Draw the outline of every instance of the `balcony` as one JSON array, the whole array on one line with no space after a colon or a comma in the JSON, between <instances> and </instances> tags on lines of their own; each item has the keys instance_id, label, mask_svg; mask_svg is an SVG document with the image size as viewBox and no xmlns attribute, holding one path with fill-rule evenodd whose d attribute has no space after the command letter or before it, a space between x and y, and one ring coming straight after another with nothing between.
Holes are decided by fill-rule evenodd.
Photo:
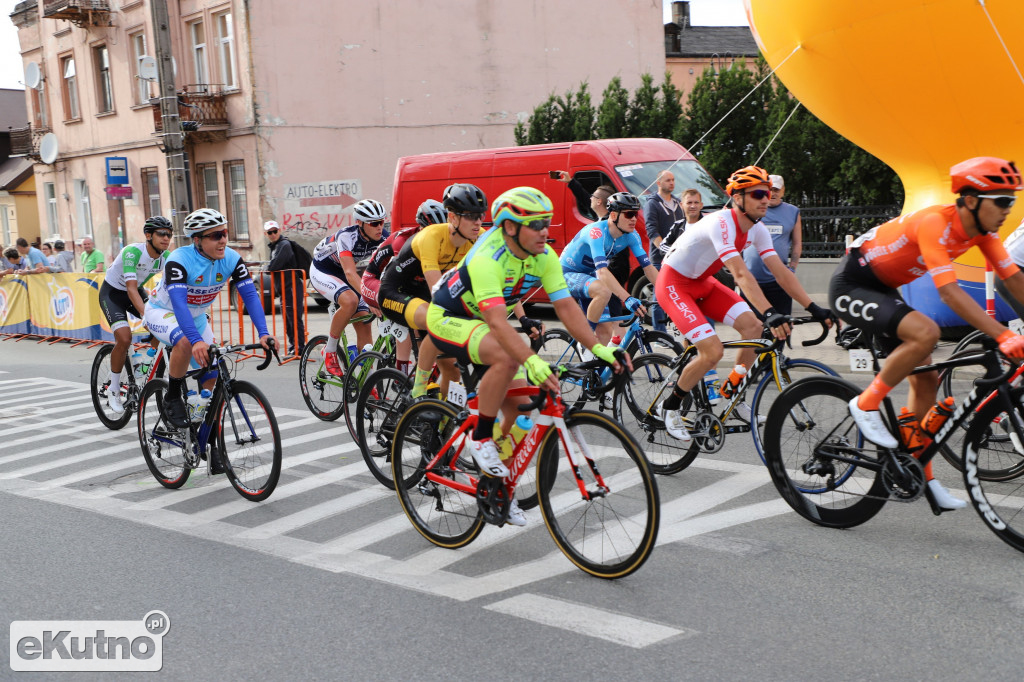
<instances>
[{"instance_id":1,"label":"balcony","mask_svg":"<svg viewBox=\"0 0 1024 682\"><path fill-rule=\"evenodd\" d=\"M200 125L197 130L187 133L186 140L196 143L220 142L226 140L229 123L223 85L185 85L183 90L178 93L178 110L180 122L193 121ZM158 101L152 100L155 131L158 135L163 132L161 111Z\"/></svg>"},{"instance_id":2,"label":"balcony","mask_svg":"<svg viewBox=\"0 0 1024 682\"><path fill-rule=\"evenodd\" d=\"M38 162L40 161L39 152L40 141L44 135L52 131L48 128L29 125L21 128L9 128L11 149L10 156L26 156Z\"/></svg>"},{"instance_id":3,"label":"balcony","mask_svg":"<svg viewBox=\"0 0 1024 682\"><path fill-rule=\"evenodd\" d=\"M108 0L43 0L43 18L50 18L67 20L80 27L99 26L112 26L110 5Z\"/></svg>"}]
</instances>

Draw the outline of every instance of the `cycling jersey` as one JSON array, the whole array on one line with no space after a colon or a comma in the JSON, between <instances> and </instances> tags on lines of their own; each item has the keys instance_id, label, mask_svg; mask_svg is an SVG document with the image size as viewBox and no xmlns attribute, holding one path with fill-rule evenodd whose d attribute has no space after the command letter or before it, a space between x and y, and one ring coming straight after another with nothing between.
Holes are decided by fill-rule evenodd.
<instances>
[{"instance_id":1,"label":"cycling jersey","mask_svg":"<svg viewBox=\"0 0 1024 682\"><path fill-rule=\"evenodd\" d=\"M880 281L889 287L894 288L918 279L926 273L930 273L937 288L957 281L952 262L976 244L1001 279L1005 279L1018 271L996 233L982 234L972 238L967 237L955 205L940 205L928 207L892 220L872 229L857 239L850 247L859 251L859 263L868 265Z\"/></svg>"},{"instance_id":2,"label":"cycling jersey","mask_svg":"<svg viewBox=\"0 0 1024 682\"><path fill-rule=\"evenodd\" d=\"M136 281L141 288L154 274L160 271L170 255L170 251L165 251L155 259L150 256L146 241L128 245L122 250L105 273L104 282L114 288L123 291L127 290L127 281Z\"/></svg>"},{"instance_id":3,"label":"cycling jersey","mask_svg":"<svg viewBox=\"0 0 1024 682\"><path fill-rule=\"evenodd\" d=\"M625 233L615 239L610 234L608 220L604 219L586 226L576 234L563 251L560 260L562 271L580 273L596 276L596 270L608 267L608 259L626 249L630 249L642 268L650 264L650 260L642 245L639 235L635 232Z\"/></svg>"},{"instance_id":4,"label":"cycling jersey","mask_svg":"<svg viewBox=\"0 0 1024 682\"><path fill-rule=\"evenodd\" d=\"M368 276L379 279L385 269L395 254L399 252L407 241L422 229L419 225L390 234L373 253L364 273L364 278Z\"/></svg>"},{"instance_id":5,"label":"cycling jersey","mask_svg":"<svg viewBox=\"0 0 1024 682\"><path fill-rule=\"evenodd\" d=\"M754 224L749 231L743 232L738 226L738 217L734 209L724 209L709 214L696 223L688 226L686 230L674 243L663 261L663 266L667 266L687 278L697 280L712 276L723 267L723 262L739 255L748 242L753 245L761 259L771 255L777 255L774 249L771 236L765 226L760 222Z\"/></svg>"},{"instance_id":6,"label":"cycling jersey","mask_svg":"<svg viewBox=\"0 0 1024 682\"><path fill-rule=\"evenodd\" d=\"M367 240L360 233L359 225L352 225L340 229L333 234L323 238L313 249L313 265L322 272L345 279L347 284L358 286L359 282L348 284L341 261L342 257L351 257L356 263L370 259L375 249L390 235L387 230L383 230L381 240Z\"/></svg>"},{"instance_id":7,"label":"cycling jersey","mask_svg":"<svg viewBox=\"0 0 1024 682\"><path fill-rule=\"evenodd\" d=\"M541 254L519 259L506 246L502 228L495 226L479 238L459 265L445 274L434 290L432 301L449 315L480 318L483 311L503 304L508 312L533 289L543 287L552 302L570 296L556 252L547 245Z\"/></svg>"}]
</instances>

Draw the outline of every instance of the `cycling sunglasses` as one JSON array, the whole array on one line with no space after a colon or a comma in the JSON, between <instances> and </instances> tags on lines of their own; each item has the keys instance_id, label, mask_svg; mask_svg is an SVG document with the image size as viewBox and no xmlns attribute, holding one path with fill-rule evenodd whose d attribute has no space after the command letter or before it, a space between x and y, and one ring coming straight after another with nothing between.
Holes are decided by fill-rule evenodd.
<instances>
[{"instance_id":1,"label":"cycling sunglasses","mask_svg":"<svg viewBox=\"0 0 1024 682\"><path fill-rule=\"evenodd\" d=\"M458 213L459 217L463 217L473 222L482 221L484 213L474 212L469 213Z\"/></svg>"},{"instance_id":2,"label":"cycling sunglasses","mask_svg":"<svg viewBox=\"0 0 1024 682\"><path fill-rule=\"evenodd\" d=\"M218 241L222 239L226 239L228 235L228 231L226 230L220 230L215 232L205 233L202 236L203 239L208 239Z\"/></svg>"},{"instance_id":3,"label":"cycling sunglasses","mask_svg":"<svg viewBox=\"0 0 1024 682\"><path fill-rule=\"evenodd\" d=\"M977 196L981 199L991 199L996 206L1001 209L1007 209L1012 207L1015 205L1016 197L1011 195L991 195L981 194Z\"/></svg>"},{"instance_id":4,"label":"cycling sunglasses","mask_svg":"<svg viewBox=\"0 0 1024 682\"><path fill-rule=\"evenodd\" d=\"M173 236L172 232L164 230L154 231L153 235L164 238L170 238Z\"/></svg>"},{"instance_id":5,"label":"cycling sunglasses","mask_svg":"<svg viewBox=\"0 0 1024 682\"><path fill-rule=\"evenodd\" d=\"M621 214L624 217L628 219L635 219L638 215L638 211L632 210L628 210L626 211L622 211Z\"/></svg>"},{"instance_id":6,"label":"cycling sunglasses","mask_svg":"<svg viewBox=\"0 0 1024 682\"><path fill-rule=\"evenodd\" d=\"M538 232L548 228L551 224L551 217L543 217L541 218L536 218L526 222L522 222L521 225L530 229Z\"/></svg>"},{"instance_id":7,"label":"cycling sunglasses","mask_svg":"<svg viewBox=\"0 0 1024 682\"><path fill-rule=\"evenodd\" d=\"M383 225L384 221L385 220L378 220L374 221L366 221L365 224L369 226L376 227Z\"/></svg>"},{"instance_id":8,"label":"cycling sunglasses","mask_svg":"<svg viewBox=\"0 0 1024 682\"><path fill-rule=\"evenodd\" d=\"M745 192L755 200L762 200L770 196L770 190L756 189Z\"/></svg>"}]
</instances>

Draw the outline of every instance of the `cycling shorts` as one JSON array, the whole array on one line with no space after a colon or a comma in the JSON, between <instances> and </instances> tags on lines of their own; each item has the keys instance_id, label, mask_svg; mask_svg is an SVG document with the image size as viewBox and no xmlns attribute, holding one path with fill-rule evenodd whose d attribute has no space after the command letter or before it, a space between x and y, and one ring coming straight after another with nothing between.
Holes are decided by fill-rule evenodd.
<instances>
[{"instance_id":1,"label":"cycling shorts","mask_svg":"<svg viewBox=\"0 0 1024 682\"><path fill-rule=\"evenodd\" d=\"M120 290L103 281L99 291L99 304L112 332L124 327L129 327L128 316L136 317L136 311L127 291ZM146 293L140 286L138 290L144 304L149 299Z\"/></svg>"},{"instance_id":2,"label":"cycling shorts","mask_svg":"<svg viewBox=\"0 0 1024 682\"><path fill-rule=\"evenodd\" d=\"M890 352L901 343L897 334L898 326L906 316L915 310L904 301L898 289L890 287L879 280L869 265L860 263L860 250L853 249L842 260L831 280L829 290L829 304L832 311L843 321L867 332L874 336L880 347Z\"/></svg>"},{"instance_id":3,"label":"cycling shorts","mask_svg":"<svg viewBox=\"0 0 1024 682\"><path fill-rule=\"evenodd\" d=\"M489 326L482 319L458 317L450 314L436 304L430 304L427 313L427 330L439 351L465 364L483 364L479 352L480 343L490 331Z\"/></svg>"},{"instance_id":4,"label":"cycling shorts","mask_svg":"<svg viewBox=\"0 0 1024 682\"><path fill-rule=\"evenodd\" d=\"M174 311L147 304L143 321L150 333L167 346L173 348L180 339L186 337L178 323ZM212 343L214 338L212 330L209 325L209 316L204 312L193 317L193 322L203 341L208 344Z\"/></svg>"},{"instance_id":5,"label":"cycling shorts","mask_svg":"<svg viewBox=\"0 0 1024 682\"><path fill-rule=\"evenodd\" d=\"M589 287L591 282L599 282L598 278L585 273L563 272L569 292L586 313L593 299L589 295ZM616 296L612 295L603 312L604 316L618 316L623 314L622 302Z\"/></svg>"},{"instance_id":6,"label":"cycling shorts","mask_svg":"<svg viewBox=\"0 0 1024 682\"><path fill-rule=\"evenodd\" d=\"M317 291L326 298L338 304L340 296L350 290L358 299L356 314L370 312L369 307L360 294L352 289L344 278L319 270L314 263L310 268L310 280Z\"/></svg>"},{"instance_id":7,"label":"cycling shorts","mask_svg":"<svg viewBox=\"0 0 1024 682\"><path fill-rule=\"evenodd\" d=\"M655 286L656 300L688 341L695 342L716 335L714 328L708 323L708 318L733 326L737 318L745 312L751 312L750 308L735 291L727 287L712 276L696 280L685 277L664 263Z\"/></svg>"},{"instance_id":8,"label":"cycling shorts","mask_svg":"<svg viewBox=\"0 0 1024 682\"><path fill-rule=\"evenodd\" d=\"M415 323L415 314L422 307L429 304L431 296L428 287L412 285L405 287L398 287L390 286L394 279L386 276L381 283L378 295L379 307L382 313L386 318L406 326L410 329L421 329Z\"/></svg>"}]
</instances>

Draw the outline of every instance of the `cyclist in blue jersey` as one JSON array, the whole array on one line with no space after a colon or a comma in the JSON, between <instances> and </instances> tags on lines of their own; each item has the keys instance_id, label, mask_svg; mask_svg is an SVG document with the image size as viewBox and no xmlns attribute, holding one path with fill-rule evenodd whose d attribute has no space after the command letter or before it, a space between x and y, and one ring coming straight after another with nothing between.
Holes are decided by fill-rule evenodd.
<instances>
[{"instance_id":1,"label":"cyclist in blue jersey","mask_svg":"<svg viewBox=\"0 0 1024 682\"><path fill-rule=\"evenodd\" d=\"M145 324L153 335L172 348L168 371L169 386L163 405L164 416L174 428L186 428L189 422L184 396L184 379L191 360L198 367L209 366L208 348L214 337L208 323L207 311L228 280L233 281L257 330L263 347L269 350L273 340L268 333L259 293L245 265L237 252L227 247L227 218L217 210L205 208L192 212L184 221L183 232L193 243L173 250L164 267L162 280L145 306ZM212 371L200 378L205 387L213 386L217 372ZM215 474L220 463L216 460L210 464Z\"/></svg>"},{"instance_id":2,"label":"cyclist in blue jersey","mask_svg":"<svg viewBox=\"0 0 1024 682\"><path fill-rule=\"evenodd\" d=\"M619 314L618 301L632 313L638 311L646 315L646 310L641 301L628 293L608 269L608 259L627 249L631 250L651 284L656 281L658 272L650 260L635 229L640 203L637 197L627 192L618 192L607 199L608 214L606 218L584 227L563 250L560 261L569 291L585 310L587 319L602 344L607 344L613 335L613 323L599 323L602 314L610 309L609 302L615 303L612 314ZM613 293L617 300L612 301Z\"/></svg>"}]
</instances>

